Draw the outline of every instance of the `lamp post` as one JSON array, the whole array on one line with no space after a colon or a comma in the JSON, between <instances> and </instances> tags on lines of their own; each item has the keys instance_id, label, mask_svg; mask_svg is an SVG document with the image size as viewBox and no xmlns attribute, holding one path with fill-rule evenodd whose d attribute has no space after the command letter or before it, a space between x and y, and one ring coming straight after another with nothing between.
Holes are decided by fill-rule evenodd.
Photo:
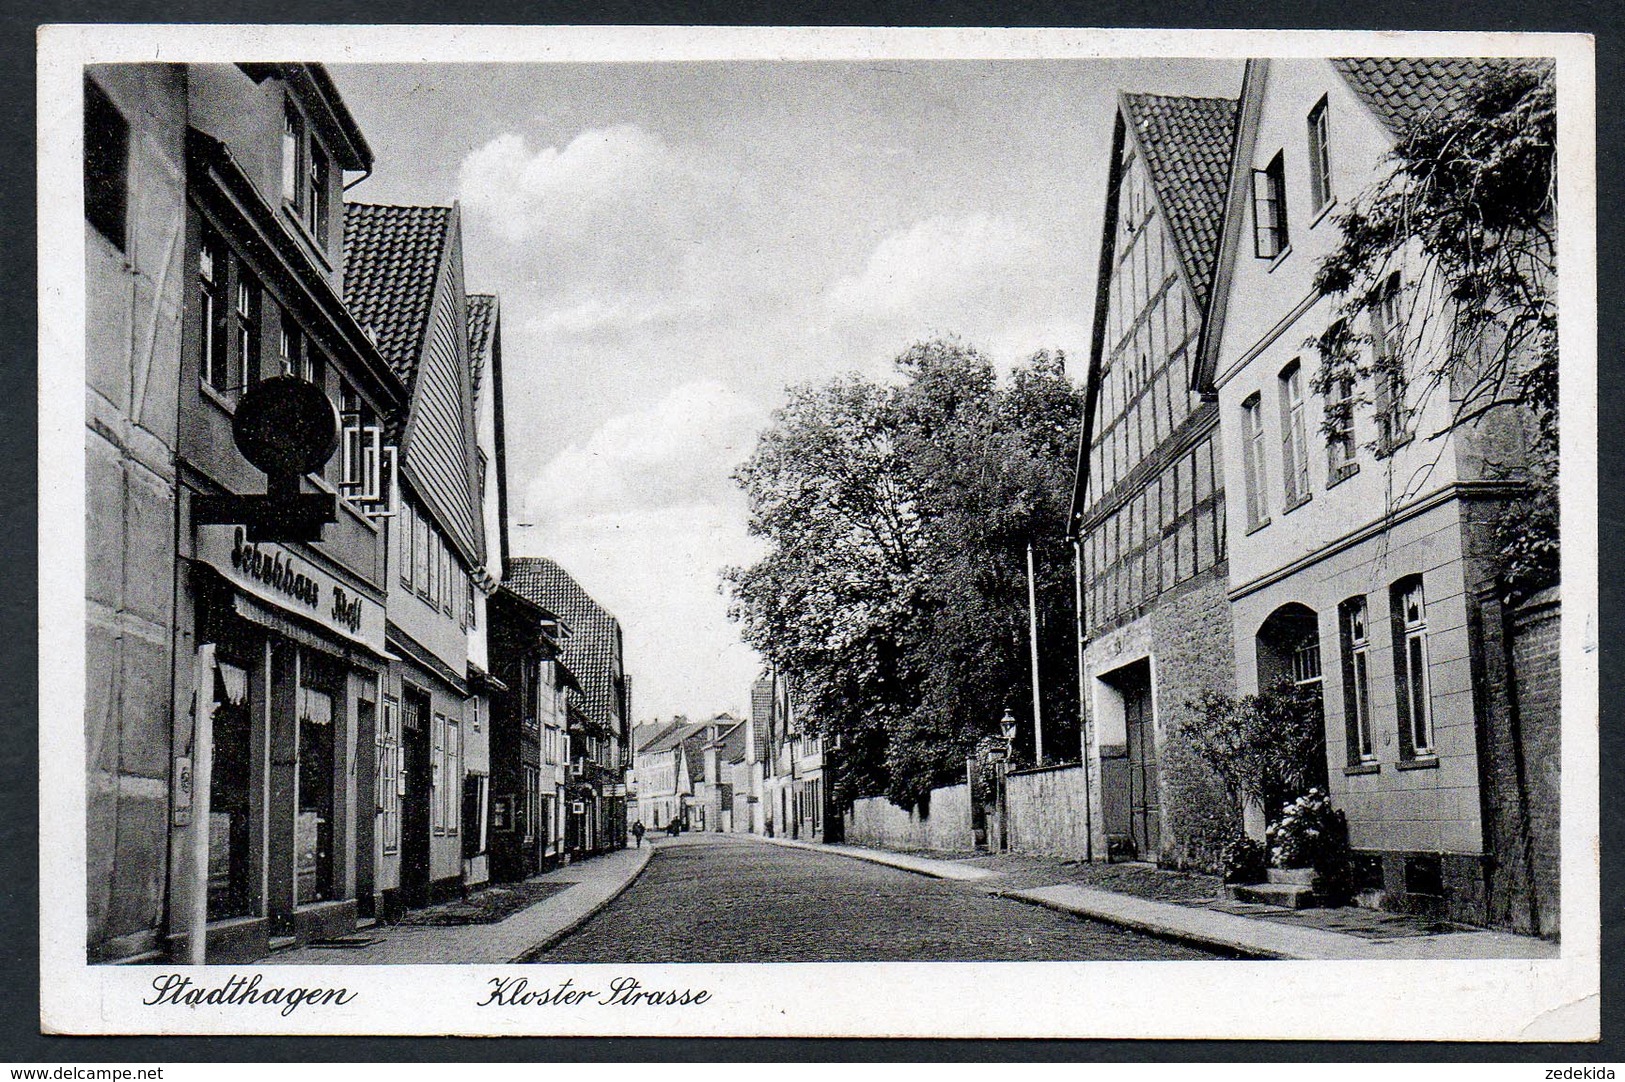
<instances>
[{"instance_id":1,"label":"lamp post","mask_svg":"<svg viewBox=\"0 0 1625 1082\"><path fill-rule=\"evenodd\" d=\"M1008 817L1009 813L1008 790L1008 772L1013 756L1013 743L1017 728L1017 721L1007 707L1000 721L1001 730L1006 745L1005 754L1000 767L1000 850L1007 850L1009 846Z\"/></svg>"}]
</instances>

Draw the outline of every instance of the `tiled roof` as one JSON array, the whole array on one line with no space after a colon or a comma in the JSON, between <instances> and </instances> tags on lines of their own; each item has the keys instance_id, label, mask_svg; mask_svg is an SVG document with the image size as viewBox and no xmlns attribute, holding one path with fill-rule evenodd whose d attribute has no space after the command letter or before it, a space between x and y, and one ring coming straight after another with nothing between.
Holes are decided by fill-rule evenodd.
<instances>
[{"instance_id":1,"label":"tiled roof","mask_svg":"<svg viewBox=\"0 0 1625 1082\"><path fill-rule=\"evenodd\" d=\"M618 734L622 728L614 678L621 669L619 624L615 617L602 607L553 559L542 557L521 557L510 560L504 580L512 590L558 614L572 630L562 644L562 658L583 686L587 717Z\"/></svg>"},{"instance_id":2,"label":"tiled roof","mask_svg":"<svg viewBox=\"0 0 1625 1082\"><path fill-rule=\"evenodd\" d=\"M1339 58L1330 62L1391 132L1397 135L1417 119L1454 105L1464 90L1488 71L1532 62L1514 58Z\"/></svg>"},{"instance_id":3,"label":"tiled roof","mask_svg":"<svg viewBox=\"0 0 1625 1082\"><path fill-rule=\"evenodd\" d=\"M718 753L720 763L730 763L743 758L746 750L746 737L748 725L744 722L738 722L720 735Z\"/></svg>"},{"instance_id":4,"label":"tiled roof","mask_svg":"<svg viewBox=\"0 0 1625 1082\"><path fill-rule=\"evenodd\" d=\"M688 738L704 728L704 723L690 723L682 720L678 720L657 729L638 749L639 754L656 754L672 750Z\"/></svg>"},{"instance_id":5,"label":"tiled roof","mask_svg":"<svg viewBox=\"0 0 1625 1082\"><path fill-rule=\"evenodd\" d=\"M450 207L416 207L347 203L345 207L344 252L345 301L359 324L372 335L382 354L399 376L411 389L431 311L438 270L447 240L451 214Z\"/></svg>"},{"instance_id":6,"label":"tiled roof","mask_svg":"<svg viewBox=\"0 0 1625 1082\"><path fill-rule=\"evenodd\" d=\"M1132 128L1166 216L1166 222L1194 288L1198 304L1205 307L1216 261L1237 118L1237 100L1225 98L1174 97L1150 94L1124 94L1123 99L1127 122Z\"/></svg>"},{"instance_id":7,"label":"tiled roof","mask_svg":"<svg viewBox=\"0 0 1625 1082\"><path fill-rule=\"evenodd\" d=\"M487 358L487 349L491 342L497 309L497 297L487 294L469 294L467 298L469 351L471 366L472 387L477 400Z\"/></svg>"}]
</instances>

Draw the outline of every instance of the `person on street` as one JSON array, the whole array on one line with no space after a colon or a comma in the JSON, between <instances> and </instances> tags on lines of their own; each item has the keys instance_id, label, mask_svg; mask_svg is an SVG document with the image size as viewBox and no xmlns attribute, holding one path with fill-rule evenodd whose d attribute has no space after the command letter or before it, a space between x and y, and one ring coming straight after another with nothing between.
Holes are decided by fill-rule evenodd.
<instances>
[{"instance_id":1,"label":"person on street","mask_svg":"<svg viewBox=\"0 0 1625 1082\"><path fill-rule=\"evenodd\" d=\"M680 822L675 816L668 825L666 830L671 837L676 837L680 829Z\"/></svg>"},{"instance_id":2,"label":"person on street","mask_svg":"<svg viewBox=\"0 0 1625 1082\"><path fill-rule=\"evenodd\" d=\"M635 821L631 829L636 842L636 846L640 848L646 831L645 825L639 820Z\"/></svg>"}]
</instances>

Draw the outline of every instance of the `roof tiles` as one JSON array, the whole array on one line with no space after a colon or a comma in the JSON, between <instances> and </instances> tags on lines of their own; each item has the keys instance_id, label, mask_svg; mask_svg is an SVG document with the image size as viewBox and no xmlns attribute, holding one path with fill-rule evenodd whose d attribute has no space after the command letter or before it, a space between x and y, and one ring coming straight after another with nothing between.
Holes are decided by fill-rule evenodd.
<instances>
[{"instance_id":1,"label":"roof tiles","mask_svg":"<svg viewBox=\"0 0 1625 1082\"><path fill-rule=\"evenodd\" d=\"M1127 122L1132 126L1172 234L1200 305L1205 307L1216 261L1231 161L1238 104L1235 99L1162 96L1153 94L1123 94Z\"/></svg>"},{"instance_id":2,"label":"roof tiles","mask_svg":"<svg viewBox=\"0 0 1625 1082\"><path fill-rule=\"evenodd\" d=\"M520 595L558 614L572 630L562 644L563 661L581 682L588 718L618 734L621 730L621 713L616 678L622 675L620 626L616 618L595 601L566 570L549 557L519 557L509 561L504 583Z\"/></svg>"},{"instance_id":3,"label":"roof tiles","mask_svg":"<svg viewBox=\"0 0 1625 1082\"><path fill-rule=\"evenodd\" d=\"M471 366L472 387L477 400L487 359L487 349L491 344L496 322L497 297L487 294L469 294L467 298L469 350Z\"/></svg>"},{"instance_id":4,"label":"roof tiles","mask_svg":"<svg viewBox=\"0 0 1625 1082\"><path fill-rule=\"evenodd\" d=\"M450 207L417 207L348 203L345 207L344 253L345 301L360 325L373 337L384 357L408 386L412 385L432 307L439 266L447 242L451 215Z\"/></svg>"},{"instance_id":5,"label":"roof tiles","mask_svg":"<svg viewBox=\"0 0 1625 1082\"><path fill-rule=\"evenodd\" d=\"M1334 59L1330 62L1391 132L1397 135L1418 119L1451 107L1458 102L1463 91L1488 71L1531 62L1514 58L1403 58L1374 57Z\"/></svg>"}]
</instances>

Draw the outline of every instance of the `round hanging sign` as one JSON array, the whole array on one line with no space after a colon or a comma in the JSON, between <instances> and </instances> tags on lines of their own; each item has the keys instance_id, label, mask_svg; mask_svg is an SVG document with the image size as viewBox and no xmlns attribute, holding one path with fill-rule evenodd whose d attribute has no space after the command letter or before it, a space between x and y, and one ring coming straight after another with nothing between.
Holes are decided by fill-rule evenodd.
<instances>
[{"instance_id":1,"label":"round hanging sign","mask_svg":"<svg viewBox=\"0 0 1625 1082\"><path fill-rule=\"evenodd\" d=\"M249 462L271 476L302 475L320 470L336 450L340 436L340 419L332 402L319 386L294 376L284 375L262 381L247 390L239 401L233 421L233 433L238 449Z\"/></svg>"}]
</instances>

